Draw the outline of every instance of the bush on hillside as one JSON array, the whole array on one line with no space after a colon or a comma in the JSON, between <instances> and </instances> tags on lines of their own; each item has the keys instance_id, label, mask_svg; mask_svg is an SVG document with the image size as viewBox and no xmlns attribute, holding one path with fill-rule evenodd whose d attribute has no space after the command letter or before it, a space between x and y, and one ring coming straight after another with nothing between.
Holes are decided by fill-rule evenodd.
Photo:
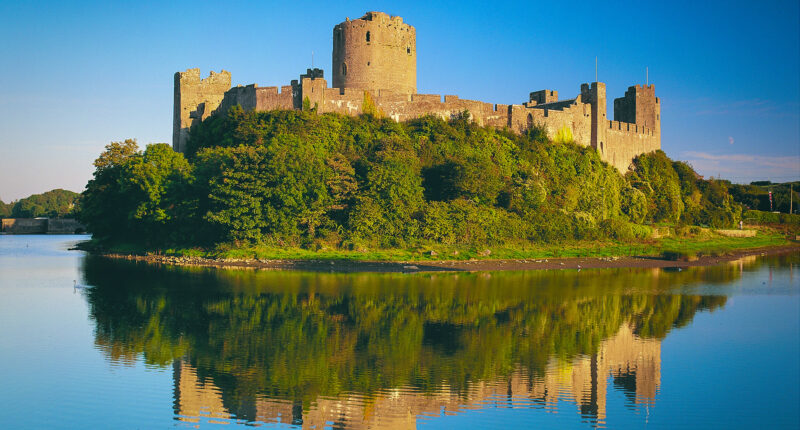
<instances>
[{"instance_id":1,"label":"bush on hillside","mask_svg":"<svg viewBox=\"0 0 800 430\"><path fill-rule=\"evenodd\" d=\"M635 223L680 221L688 200L699 199L699 218L719 216L726 224L736 217L736 206L727 204L717 185L691 179L661 152L641 156L635 161L636 171L623 178L615 168L601 160L596 150L564 141L556 145L536 126L521 135L472 123L467 112L447 121L432 115L401 123L374 114L355 117L306 111L245 112L237 106L224 115L210 117L192 129L185 156L160 143L140 150L134 141L111 143L95 164L97 169L81 198L83 220L101 241L141 243L151 247L252 243L304 246L312 245L394 247L434 243L482 246L534 241L549 242L607 237L620 240L648 237L650 229L637 227Z\"/></svg>"}]
</instances>

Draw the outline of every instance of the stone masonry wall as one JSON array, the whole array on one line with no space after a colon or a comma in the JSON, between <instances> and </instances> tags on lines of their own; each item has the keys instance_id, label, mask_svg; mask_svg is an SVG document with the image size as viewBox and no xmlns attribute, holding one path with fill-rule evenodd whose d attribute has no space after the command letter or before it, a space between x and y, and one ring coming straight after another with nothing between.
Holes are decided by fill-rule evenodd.
<instances>
[{"instance_id":1,"label":"stone masonry wall","mask_svg":"<svg viewBox=\"0 0 800 430\"><path fill-rule=\"evenodd\" d=\"M226 92L231 88L231 74L224 70L219 73L211 72L208 78L201 79L199 68L188 69L184 72L177 72L174 76L174 101L173 124L173 149L180 152L184 151L185 145L191 126L203 120L215 112L222 102Z\"/></svg>"},{"instance_id":2,"label":"stone masonry wall","mask_svg":"<svg viewBox=\"0 0 800 430\"><path fill-rule=\"evenodd\" d=\"M616 121L639 124L652 128L657 131L660 131L660 101L655 95L655 90L654 85L636 85L628 88L624 97L615 99L614 102L614 120Z\"/></svg>"},{"instance_id":3,"label":"stone masonry wall","mask_svg":"<svg viewBox=\"0 0 800 430\"><path fill-rule=\"evenodd\" d=\"M333 32L332 75L332 83L334 88L368 90L372 92L390 89L399 93L411 94L416 93L416 35L414 27L404 23L401 17L393 17L381 12L368 12L362 17L355 20L348 20L335 26Z\"/></svg>"},{"instance_id":4,"label":"stone masonry wall","mask_svg":"<svg viewBox=\"0 0 800 430\"><path fill-rule=\"evenodd\" d=\"M550 103L558 101L558 92L553 90L538 90L540 91L531 92L529 96L529 101L538 103L536 104L541 104Z\"/></svg>"},{"instance_id":5,"label":"stone masonry wall","mask_svg":"<svg viewBox=\"0 0 800 430\"><path fill-rule=\"evenodd\" d=\"M11 234L43 234L47 232L48 220L47 218L7 218L0 220L0 231Z\"/></svg>"},{"instance_id":6,"label":"stone masonry wall","mask_svg":"<svg viewBox=\"0 0 800 430\"><path fill-rule=\"evenodd\" d=\"M74 219L70 218L5 218L0 221L0 231L9 234L75 234L79 232L86 232L86 227Z\"/></svg>"},{"instance_id":7,"label":"stone masonry wall","mask_svg":"<svg viewBox=\"0 0 800 430\"><path fill-rule=\"evenodd\" d=\"M637 156L643 154L653 152L661 148L660 141L660 135L650 128L635 124L626 123L617 121L608 121L608 128L606 131L606 143L602 147L598 149L603 160L616 167L620 172L625 173L629 168L633 159Z\"/></svg>"},{"instance_id":8,"label":"stone masonry wall","mask_svg":"<svg viewBox=\"0 0 800 430\"><path fill-rule=\"evenodd\" d=\"M571 104L562 107L550 108L541 105L527 106L513 105L511 111L510 128L515 132L520 133L534 126L543 127L550 138L554 138L563 127L571 130L575 143L582 146L591 146L591 105L581 102L580 95Z\"/></svg>"},{"instance_id":9,"label":"stone masonry wall","mask_svg":"<svg viewBox=\"0 0 800 430\"><path fill-rule=\"evenodd\" d=\"M574 99L538 104L534 101L523 105L505 105L462 99L454 95L404 94L386 90L380 90L369 93L376 107L395 121L405 121L427 115L435 115L447 120L467 110L478 125L509 129L520 134L534 125L543 127L549 137L553 139L562 128L569 128L577 145L595 147L603 160L608 162L624 173L635 156L660 149L660 134L650 127L624 122L605 120L604 106L595 106L597 99L601 104L605 99L605 86L601 83L596 83L591 86L584 84L582 93ZM238 104L245 110L267 111L277 109L301 109L300 97L307 98L311 107L322 113L332 112L354 116L363 112L365 90L328 88L325 78L303 77L300 82L294 81L294 85L279 87L237 86L226 92L217 112L226 112L229 108ZM601 112L599 121L594 120L593 112Z\"/></svg>"}]
</instances>

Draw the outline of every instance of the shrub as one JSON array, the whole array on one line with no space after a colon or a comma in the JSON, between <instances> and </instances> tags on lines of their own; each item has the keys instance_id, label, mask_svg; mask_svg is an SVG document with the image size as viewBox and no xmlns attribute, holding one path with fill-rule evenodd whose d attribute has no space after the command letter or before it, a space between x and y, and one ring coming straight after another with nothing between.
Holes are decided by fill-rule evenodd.
<instances>
[{"instance_id":1,"label":"shrub","mask_svg":"<svg viewBox=\"0 0 800 430\"><path fill-rule=\"evenodd\" d=\"M626 215L630 221L638 224L643 222L647 215L647 198L643 192L633 187L628 187L623 189L621 199L621 207L622 213Z\"/></svg>"},{"instance_id":2,"label":"shrub","mask_svg":"<svg viewBox=\"0 0 800 430\"><path fill-rule=\"evenodd\" d=\"M743 213L742 217L745 221L750 222L776 224L800 225L800 215L753 210L748 210Z\"/></svg>"},{"instance_id":3,"label":"shrub","mask_svg":"<svg viewBox=\"0 0 800 430\"><path fill-rule=\"evenodd\" d=\"M573 214L573 230L575 239L594 239L598 237L598 233L596 220L591 214L584 212L577 212Z\"/></svg>"},{"instance_id":4,"label":"shrub","mask_svg":"<svg viewBox=\"0 0 800 430\"><path fill-rule=\"evenodd\" d=\"M634 239L644 239L652 236L652 227L634 224L620 218L611 218L600 222L600 229L604 236L612 239L624 241L630 241Z\"/></svg>"}]
</instances>

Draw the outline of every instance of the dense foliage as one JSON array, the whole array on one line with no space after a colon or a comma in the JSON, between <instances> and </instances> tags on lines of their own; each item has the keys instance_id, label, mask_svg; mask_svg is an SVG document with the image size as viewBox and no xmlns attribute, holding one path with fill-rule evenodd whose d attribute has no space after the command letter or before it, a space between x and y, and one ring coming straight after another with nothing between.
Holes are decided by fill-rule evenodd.
<instances>
[{"instance_id":1,"label":"dense foliage","mask_svg":"<svg viewBox=\"0 0 800 430\"><path fill-rule=\"evenodd\" d=\"M60 189L56 189L40 194L35 194L12 203L7 204L0 201L0 217L26 218L45 217L68 217L74 215L76 204L79 194L68 190Z\"/></svg>"},{"instance_id":2,"label":"dense foliage","mask_svg":"<svg viewBox=\"0 0 800 430\"><path fill-rule=\"evenodd\" d=\"M0 202L0 218L6 217L10 217L13 206L14 205L10 204L4 203L1 199Z\"/></svg>"},{"instance_id":3,"label":"dense foliage","mask_svg":"<svg viewBox=\"0 0 800 430\"><path fill-rule=\"evenodd\" d=\"M350 248L412 246L426 242L477 246L533 241L610 238L626 240L650 235L650 228L634 225L643 222L697 222L716 226L731 225L738 219L738 209L716 183L697 179L689 166L669 160L662 152L637 158L637 171L626 178L600 159L595 149L574 145L566 135L557 143L549 141L539 128L522 135L473 124L466 112L448 122L432 115L403 123L371 115L356 117L301 111L245 112L236 106L225 115L211 117L192 130L186 157L159 143L139 152L134 141L110 144L95 164L97 169L82 198L82 219L99 240L137 242L148 246L203 245L225 242L247 242L314 247L327 246Z\"/></svg>"},{"instance_id":4,"label":"dense foliage","mask_svg":"<svg viewBox=\"0 0 800 430\"><path fill-rule=\"evenodd\" d=\"M767 181L755 182L748 185L737 184L733 184L729 186L733 199L749 209L761 211L775 211L785 213L789 213L791 205L793 213L798 213L798 202L800 187L800 182L778 183L774 183ZM769 196L770 190L772 193L772 205L770 205Z\"/></svg>"},{"instance_id":5,"label":"dense foliage","mask_svg":"<svg viewBox=\"0 0 800 430\"><path fill-rule=\"evenodd\" d=\"M678 161L672 161L660 150L653 153L642 155L634 160L635 170L628 172L626 176L632 185L644 194L647 207L645 219L651 222L662 222L709 226L715 228L730 227L740 220L742 210L741 205L735 202L729 192L730 182L717 180L702 180L688 164Z\"/></svg>"},{"instance_id":6,"label":"dense foliage","mask_svg":"<svg viewBox=\"0 0 800 430\"><path fill-rule=\"evenodd\" d=\"M742 218L748 222L753 223L779 224L792 225L796 226L800 224L800 215L796 214L780 213L762 211L752 210L748 210L743 213Z\"/></svg>"},{"instance_id":7,"label":"dense foliage","mask_svg":"<svg viewBox=\"0 0 800 430\"><path fill-rule=\"evenodd\" d=\"M135 140L127 140L123 142L115 142L106 146L106 151L94 162L96 170L81 198L80 218L91 225L90 229L97 238L156 244L183 239L186 234L185 229L191 226L191 214L187 207L194 200L183 197L189 184L190 166L182 155L173 151L171 147L165 144L150 145L142 152L138 151Z\"/></svg>"}]
</instances>

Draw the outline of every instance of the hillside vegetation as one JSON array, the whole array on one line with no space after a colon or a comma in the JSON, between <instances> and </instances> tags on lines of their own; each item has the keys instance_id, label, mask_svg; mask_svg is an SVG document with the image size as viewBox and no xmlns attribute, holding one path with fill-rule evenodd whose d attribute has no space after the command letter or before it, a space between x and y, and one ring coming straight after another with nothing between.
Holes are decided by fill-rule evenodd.
<instances>
[{"instance_id":1,"label":"hillside vegetation","mask_svg":"<svg viewBox=\"0 0 800 430\"><path fill-rule=\"evenodd\" d=\"M255 244L313 249L381 249L419 246L430 243L458 246L510 246L521 243L543 243L601 239L628 240L651 236L653 223L692 224L730 228L741 218L741 206L732 201L725 182L700 180L688 164L672 161L661 151L636 158L636 171L624 176L600 159L594 148L579 147L568 141L550 142L540 128L533 128L523 135L472 124L468 112L450 121L430 116L403 123L370 115L358 117L293 111L245 112L235 107L228 114L209 118L192 130L186 157L164 144L148 145L142 152L133 140L111 143L95 162L96 170L81 198L81 218L102 244L130 243L150 248Z\"/></svg>"},{"instance_id":2,"label":"hillside vegetation","mask_svg":"<svg viewBox=\"0 0 800 430\"><path fill-rule=\"evenodd\" d=\"M748 185L738 184L729 184L729 190L734 200L740 203L746 208L753 210L767 212L775 211L788 214L791 206L793 213L798 213L798 198L800 198L800 182L774 183L767 181L752 182ZM772 191L772 205L770 205L769 192Z\"/></svg>"},{"instance_id":3,"label":"hillside vegetation","mask_svg":"<svg viewBox=\"0 0 800 430\"><path fill-rule=\"evenodd\" d=\"M56 189L40 194L35 194L11 203L4 203L0 200L0 217L26 218L43 217L66 217L73 216L75 211L75 204L78 200L79 194L68 190L60 189Z\"/></svg>"},{"instance_id":4,"label":"hillside vegetation","mask_svg":"<svg viewBox=\"0 0 800 430\"><path fill-rule=\"evenodd\" d=\"M11 215L11 211L13 206L12 204L4 203L1 199L0 202L0 218L8 217Z\"/></svg>"}]
</instances>

